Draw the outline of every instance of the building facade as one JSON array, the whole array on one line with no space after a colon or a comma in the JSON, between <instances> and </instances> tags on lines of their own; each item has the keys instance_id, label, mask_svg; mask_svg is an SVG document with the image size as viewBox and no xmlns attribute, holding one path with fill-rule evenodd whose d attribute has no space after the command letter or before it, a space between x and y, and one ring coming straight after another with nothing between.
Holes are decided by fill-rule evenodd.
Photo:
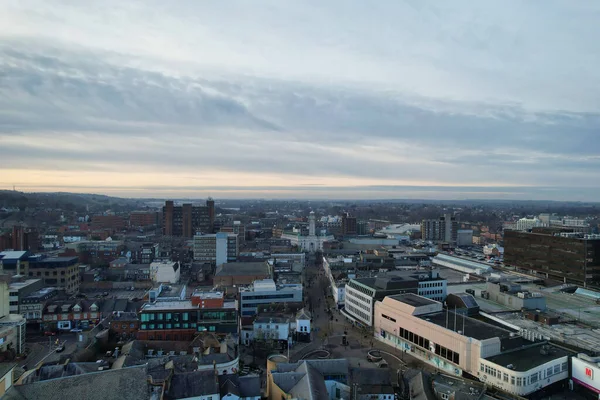
<instances>
[{"instance_id":1,"label":"building facade","mask_svg":"<svg viewBox=\"0 0 600 400\"><path fill-rule=\"evenodd\" d=\"M445 214L438 219L427 219L422 221L421 226L421 240L442 241L452 244L456 244L457 240L458 223L455 217L449 214Z\"/></svg>"},{"instance_id":2,"label":"building facade","mask_svg":"<svg viewBox=\"0 0 600 400\"><path fill-rule=\"evenodd\" d=\"M301 303L303 300L303 289L301 284L294 284L278 285L271 279L255 280L253 284L246 288L240 288L240 313L242 317L256 315L258 306L265 304L294 303Z\"/></svg>"},{"instance_id":3,"label":"building facade","mask_svg":"<svg viewBox=\"0 0 600 400\"><path fill-rule=\"evenodd\" d=\"M517 395L524 396L547 386L568 378L568 358L571 353L560 348L550 346L545 342L532 342L520 337L515 333L466 316L443 310L441 303L411 294L387 296L383 301L375 303L374 334L376 339L384 343L434 366L438 370L451 375L460 376L465 372L476 377L487 384Z\"/></svg>"},{"instance_id":4,"label":"building facade","mask_svg":"<svg viewBox=\"0 0 600 400\"><path fill-rule=\"evenodd\" d=\"M206 332L222 335L238 333L238 315L235 302L226 302L221 308L200 308L187 299L183 301L169 301L150 303L145 304L140 311L140 326L137 336L138 340L172 340L191 341L197 332Z\"/></svg>"},{"instance_id":5,"label":"building facade","mask_svg":"<svg viewBox=\"0 0 600 400\"><path fill-rule=\"evenodd\" d=\"M209 198L204 206L195 206L191 204L184 204L180 206L175 206L173 201L166 201L163 211L163 235L168 236L186 237L189 238L193 237L195 233L199 232L206 233L212 233L214 228L215 216L214 200Z\"/></svg>"},{"instance_id":6,"label":"building facade","mask_svg":"<svg viewBox=\"0 0 600 400\"><path fill-rule=\"evenodd\" d=\"M179 282L181 272L180 263L178 262L164 260L159 260L161 261L156 261L150 264L149 268L150 280L155 283L170 283L174 284Z\"/></svg>"},{"instance_id":7,"label":"building facade","mask_svg":"<svg viewBox=\"0 0 600 400\"><path fill-rule=\"evenodd\" d=\"M194 236L193 250L195 262L205 263L209 263L215 266L219 266L225 263L236 261L239 254L239 236L234 233L219 232L215 234L198 234Z\"/></svg>"},{"instance_id":8,"label":"building facade","mask_svg":"<svg viewBox=\"0 0 600 400\"><path fill-rule=\"evenodd\" d=\"M30 294L43 288L44 284L43 279L29 279L24 281L16 282L12 282L9 287L9 291L10 311L11 314L21 314L20 309L21 301Z\"/></svg>"},{"instance_id":9,"label":"building facade","mask_svg":"<svg viewBox=\"0 0 600 400\"><path fill-rule=\"evenodd\" d=\"M585 288L588 284L600 284L600 235L572 234L566 233L548 234L513 231L506 231L504 239L504 263L508 265L541 275L545 277L560 280L566 283L582 284Z\"/></svg>"},{"instance_id":10,"label":"building facade","mask_svg":"<svg viewBox=\"0 0 600 400\"><path fill-rule=\"evenodd\" d=\"M55 257L35 256L29 258L29 270L28 274L30 278L42 279L45 286L63 288L67 294L78 293L80 283L79 266L79 261L78 257Z\"/></svg>"},{"instance_id":11,"label":"building facade","mask_svg":"<svg viewBox=\"0 0 600 400\"><path fill-rule=\"evenodd\" d=\"M315 214L312 210L309 216L309 227L308 234L302 234L302 232L295 234L285 233L281 235L282 238L289 239L292 245L298 247L301 251L306 252L314 253L314 252L323 250L323 243L335 240L334 235L317 235L316 230L316 219Z\"/></svg>"}]
</instances>

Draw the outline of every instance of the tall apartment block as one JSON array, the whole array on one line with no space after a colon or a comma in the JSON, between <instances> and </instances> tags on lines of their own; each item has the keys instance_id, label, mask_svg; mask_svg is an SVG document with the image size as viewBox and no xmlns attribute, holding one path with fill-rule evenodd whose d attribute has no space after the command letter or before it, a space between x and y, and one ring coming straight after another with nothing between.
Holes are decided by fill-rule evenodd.
<instances>
[{"instance_id":1,"label":"tall apartment block","mask_svg":"<svg viewBox=\"0 0 600 400\"><path fill-rule=\"evenodd\" d=\"M542 229L535 232L505 231L504 239L504 260L505 264L541 274L547 278L555 279L568 283L582 284L586 286L590 284L600 285L600 235L583 234L576 232L566 232L542 233Z\"/></svg>"},{"instance_id":2,"label":"tall apartment block","mask_svg":"<svg viewBox=\"0 0 600 400\"><path fill-rule=\"evenodd\" d=\"M175 206L173 201L166 201L163 211L163 235L168 236L186 237L191 238L198 232L209 233L213 232L215 217L214 200L209 198L206 202L206 206L195 206L191 204L184 204L179 206Z\"/></svg>"},{"instance_id":3,"label":"tall apartment block","mask_svg":"<svg viewBox=\"0 0 600 400\"><path fill-rule=\"evenodd\" d=\"M356 217L353 217L346 213L342 216L342 224L341 231L342 229L342 234L346 236L353 236L358 234L357 220Z\"/></svg>"},{"instance_id":4,"label":"tall apartment block","mask_svg":"<svg viewBox=\"0 0 600 400\"><path fill-rule=\"evenodd\" d=\"M452 244L456 244L457 240L458 223L455 218L451 214L446 214L437 219L433 219L423 220L421 224L421 236L423 240L444 241Z\"/></svg>"}]
</instances>

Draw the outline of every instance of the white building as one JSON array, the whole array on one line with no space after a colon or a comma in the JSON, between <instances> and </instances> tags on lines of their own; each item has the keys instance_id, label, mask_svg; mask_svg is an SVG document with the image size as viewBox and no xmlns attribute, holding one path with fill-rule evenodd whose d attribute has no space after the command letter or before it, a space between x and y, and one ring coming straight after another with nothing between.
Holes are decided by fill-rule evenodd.
<instances>
[{"instance_id":1,"label":"white building","mask_svg":"<svg viewBox=\"0 0 600 400\"><path fill-rule=\"evenodd\" d=\"M534 227L540 227L545 226L543 222L537 218L522 218L517 221L516 225L516 229L520 231L526 231L530 230Z\"/></svg>"},{"instance_id":2,"label":"white building","mask_svg":"<svg viewBox=\"0 0 600 400\"><path fill-rule=\"evenodd\" d=\"M343 307L345 303L345 295L346 293L345 288L347 279L343 280L339 280L335 279L333 272L331 268L330 262L327 258L323 257L323 266L325 274L325 277L329 280L331 292L335 302L339 309Z\"/></svg>"},{"instance_id":3,"label":"white building","mask_svg":"<svg viewBox=\"0 0 600 400\"><path fill-rule=\"evenodd\" d=\"M218 266L228 262L235 262L239 254L239 239L237 234L233 233L220 232L215 234L198 234L194 236L193 243L194 261L205 263L209 263L213 265Z\"/></svg>"},{"instance_id":4,"label":"white building","mask_svg":"<svg viewBox=\"0 0 600 400\"><path fill-rule=\"evenodd\" d=\"M178 262L163 260L151 262L149 269L150 274L150 278L153 283L169 283L174 284L179 282L181 270L180 266Z\"/></svg>"},{"instance_id":5,"label":"white building","mask_svg":"<svg viewBox=\"0 0 600 400\"><path fill-rule=\"evenodd\" d=\"M438 266L445 267L463 272L465 273L481 275L491 271L493 269L489 264L477 262L461 258L440 253L433 258L432 262L434 266Z\"/></svg>"},{"instance_id":6,"label":"white building","mask_svg":"<svg viewBox=\"0 0 600 400\"><path fill-rule=\"evenodd\" d=\"M249 316L256 315L258 306L265 304L294 303L301 303L303 300L303 288L301 284L283 284L277 285L273 279L254 280L253 284L246 288L240 287L240 308L241 316Z\"/></svg>"},{"instance_id":7,"label":"white building","mask_svg":"<svg viewBox=\"0 0 600 400\"><path fill-rule=\"evenodd\" d=\"M298 246L303 252L315 252L323 249L323 243L334 240L335 239L333 235L316 235L316 223L314 211L311 211L309 217L309 234L307 235L285 233L280 236L284 239L289 239L292 245Z\"/></svg>"},{"instance_id":8,"label":"white building","mask_svg":"<svg viewBox=\"0 0 600 400\"><path fill-rule=\"evenodd\" d=\"M600 397L600 357L592 357L582 353L580 353L576 357L572 357L572 379L574 383L586 389L583 389L590 392L595 396Z\"/></svg>"}]
</instances>

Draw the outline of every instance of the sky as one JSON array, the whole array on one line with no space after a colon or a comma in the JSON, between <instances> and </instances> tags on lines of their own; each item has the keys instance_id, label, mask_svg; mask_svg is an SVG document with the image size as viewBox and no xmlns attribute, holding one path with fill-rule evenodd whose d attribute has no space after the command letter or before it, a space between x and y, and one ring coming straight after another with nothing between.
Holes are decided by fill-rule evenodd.
<instances>
[{"instance_id":1,"label":"sky","mask_svg":"<svg viewBox=\"0 0 600 400\"><path fill-rule=\"evenodd\" d=\"M3 0L0 4L0 190L87 192L129 197L184 198L274 198L389 199L393 198L566 200L595 201L600 197L600 1L474 1L384 0L373 2L345 0L172 1L144 0L113 1Z\"/></svg>"}]
</instances>

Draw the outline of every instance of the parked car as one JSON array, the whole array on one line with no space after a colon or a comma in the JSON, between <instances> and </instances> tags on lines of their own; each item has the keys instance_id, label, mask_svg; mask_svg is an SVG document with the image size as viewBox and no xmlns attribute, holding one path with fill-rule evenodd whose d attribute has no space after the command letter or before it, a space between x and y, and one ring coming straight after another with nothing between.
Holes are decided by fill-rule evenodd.
<instances>
[{"instance_id":1,"label":"parked car","mask_svg":"<svg viewBox=\"0 0 600 400\"><path fill-rule=\"evenodd\" d=\"M56 352L59 353L65 350L65 346L64 344L60 344L56 349Z\"/></svg>"},{"instance_id":2,"label":"parked car","mask_svg":"<svg viewBox=\"0 0 600 400\"><path fill-rule=\"evenodd\" d=\"M46 336L55 336L56 334L56 332L50 331L45 331L44 334Z\"/></svg>"},{"instance_id":3,"label":"parked car","mask_svg":"<svg viewBox=\"0 0 600 400\"><path fill-rule=\"evenodd\" d=\"M77 333L81 332L84 330L77 328L73 328L75 329L71 329L70 332Z\"/></svg>"}]
</instances>

